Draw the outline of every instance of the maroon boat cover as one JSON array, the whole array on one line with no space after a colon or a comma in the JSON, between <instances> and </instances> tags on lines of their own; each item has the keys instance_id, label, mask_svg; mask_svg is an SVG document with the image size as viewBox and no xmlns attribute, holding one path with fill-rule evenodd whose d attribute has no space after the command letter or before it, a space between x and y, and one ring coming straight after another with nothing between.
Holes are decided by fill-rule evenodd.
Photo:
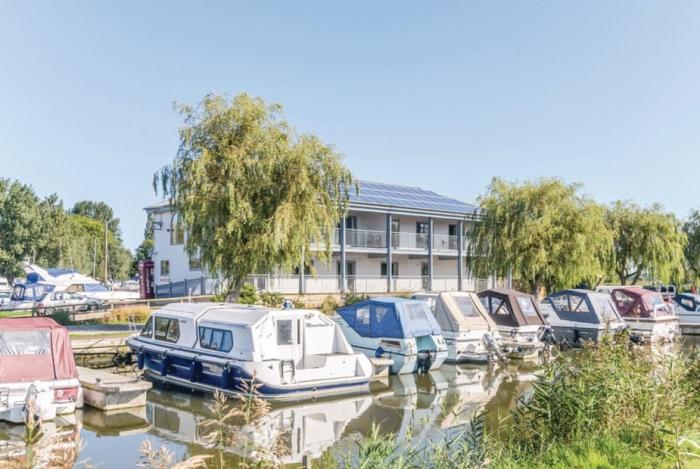
<instances>
[{"instance_id":1,"label":"maroon boat cover","mask_svg":"<svg viewBox=\"0 0 700 469\"><path fill-rule=\"evenodd\" d=\"M51 318L6 318L0 319L0 383L21 382L30 382L35 380L46 381L77 378L78 374L67 329L57 323Z\"/></svg>"},{"instance_id":2,"label":"maroon boat cover","mask_svg":"<svg viewBox=\"0 0 700 469\"><path fill-rule=\"evenodd\" d=\"M616 306L623 317L629 317L652 318L657 305L665 305L668 312L668 307L665 303L661 294L655 291L645 289L640 287L632 286L614 289L611 294Z\"/></svg>"}]
</instances>

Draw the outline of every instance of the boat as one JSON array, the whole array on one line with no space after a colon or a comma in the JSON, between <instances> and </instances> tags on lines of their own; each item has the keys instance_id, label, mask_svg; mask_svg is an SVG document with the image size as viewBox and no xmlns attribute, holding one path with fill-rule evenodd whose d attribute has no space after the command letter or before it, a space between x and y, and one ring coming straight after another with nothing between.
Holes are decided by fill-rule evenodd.
<instances>
[{"instance_id":1,"label":"boat","mask_svg":"<svg viewBox=\"0 0 700 469\"><path fill-rule=\"evenodd\" d=\"M336 324L318 311L305 309L287 310L257 306L220 303L177 303L168 305L152 314L140 333L129 337L126 343L137 356L138 367L144 370L144 376L153 381L171 384L185 389L208 392L219 390L229 395L243 395L254 380L259 396L272 400L294 400L368 391L373 369L368 357L354 351Z\"/></svg>"},{"instance_id":2,"label":"boat","mask_svg":"<svg viewBox=\"0 0 700 469\"><path fill-rule=\"evenodd\" d=\"M662 342L670 342L679 333L679 319L675 312L673 305L666 303L661 293L638 287L623 287L614 289L611 294L615 304L622 317L630 327L630 335L640 341L653 343Z\"/></svg>"},{"instance_id":3,"label":"boat","mask_svg":"<svg viewBox=\"0 0 700 469\"><path fill-rule=\"evenodd\" d=\"M11 301L1 309L30 309L35 306L35 302L49 293L60 292L79 293L87 298L104 302L135 300L140 299L139 292L112 290L106 287L97 280L74 271L54 269L44 269L36 265L26 263L22 266L26 273L26 278L24 282L19 282L14 285L12 291Z\"/></svg>"},{"instance_id":4,"label":"boat","mask_svg":"<svg viewBox=\"0 0 700 469\"><path fill-rule=\"evenodd\" d=\"M678 293L673 299L677 315L679 319L679 326L683 335L700 335L700 294L692 293Z\"/></svg>"},{"instance_id":5,"label":"boat","mask_svg":"<svg viewBox=\"0 0 700 469\"><path fill-rule=\"evenodd\" d=\"M546 342L551 342L553 338L551 330L539 308L538 303L534 296L516 290L496 289L489 289L478 293L478 297L491 318L497 325L502 338L500 346L509 358L524 359L536 358L544 350Z\"/></svg>"},{"instance_id":6,"label":"boat","mask_svg":"<svg viewBox=\"0 0 700 469\"><path fill-rule=\"evenodd\" d=\"M80 400L80 384L67 329L49 318L0 318L0 419L15 423L21 423L32 417L37 417L43 420L52 420L58 415L72 414Z\"/></svg>"},{"instance_id":7,"label":"boat","mask_svg":"<svg viewBox=\"0 0 700 469\"><path fill-rule=\"evenodd\" d=\"M337 310L333 317L352 346L372 358L389 358L393 360L389 371L394 374L402 374L439 368L447 357L447 346L441 332L440 327L425 301L386 297L369 299Z\"/></svg>"},{"instance_id":8,"label":"boat","mask_svg":"<svg viewBox=\"0 0 700 469\"><path fill-rule=\"evenodd\" d=\"M617 310L609 294L580 289L568 289L551 294L541 302L540 307L547 318L557 341L576 346L581 345L583 341L598 341L603 335L620 333L628 327Z\"/></svg>"},{"instance_id":9,"label":"boat","mask_svg":"<svg viewBox=\"0 0 700 469\"><path fill-rule=\"evenodd\" d=\"M453 363L476 363L483 364L496 360L501 355L498 343L501 339L497 326L489 316L476 294L468 292L444 292L440 293L417 293L412 298L426 301L441 328L448 350L446 362Z\"/></svg>"}]
</instances>

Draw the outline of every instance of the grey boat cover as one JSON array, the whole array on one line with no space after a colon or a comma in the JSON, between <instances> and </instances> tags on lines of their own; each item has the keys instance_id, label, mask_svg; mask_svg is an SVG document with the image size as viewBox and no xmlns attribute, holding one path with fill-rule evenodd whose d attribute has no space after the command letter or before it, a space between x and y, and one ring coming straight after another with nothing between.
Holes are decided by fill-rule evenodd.
<instances>
[{"instance_id":1,"label":"grey boat cover","mask_svg":"<svg viewBox=\"0 0 700 469\"><path fill-rule=\"evenodd\" d=\"M475 293L467 292L443 292L441 293L419 293L414 295L414 298L426 301L429 305L443 331L458 332L466 332L479 329L493 331L498 328L487 313L478 297Z\"/></svg>"},{"instance_id":2,"label":"grey boat cover","mask_svg":"<svg viewBox=\"0 0 700 469\"><path fill-rule=\"evenodd\" d=\"M553 293L543 300L544 304L551 306L552 313L556 315L560 320L568 321L581 322L593 324L603 324L608 321L615 320L621 320L620 315L609 294L580 289L570 289Z\"/></svg>"},{"instance_id":3,"label":"grey boat cover","mask_svg":"<svg viewBox=\"0 0 700 469\"><path fill-rule=\"evenodd\" d=\"M536 298L532 295L515 290L499 289L488 289L477 294L481 302L493 321L499 326L514 327L518 327L530 325L546 325L547 323L540 309Z\"/></svg>"}]
</instances>

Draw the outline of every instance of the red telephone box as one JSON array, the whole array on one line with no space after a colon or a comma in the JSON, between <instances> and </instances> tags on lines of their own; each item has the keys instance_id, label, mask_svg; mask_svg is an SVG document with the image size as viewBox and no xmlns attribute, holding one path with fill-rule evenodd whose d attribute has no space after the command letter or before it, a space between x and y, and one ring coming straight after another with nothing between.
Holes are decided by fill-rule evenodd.
<instances>
[{"instance_id":1,"label":"red telephone box","mask_svg":"<svg viewBox=\"0 0 700 469\"><path fill-rule=\"evenodd\" d=\"M138 269L139 273L139 277L140 295L142 299L151 299L155 297L155 291L153 271L154 271L154 262L151 260L147 260L143 261L139 261Z\"/></svg>"}]
</instances>

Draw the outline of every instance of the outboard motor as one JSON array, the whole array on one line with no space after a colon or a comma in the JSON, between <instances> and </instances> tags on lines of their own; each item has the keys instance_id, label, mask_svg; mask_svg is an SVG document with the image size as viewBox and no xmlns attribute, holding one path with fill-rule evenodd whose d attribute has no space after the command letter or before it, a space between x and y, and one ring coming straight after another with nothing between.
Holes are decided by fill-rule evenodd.
<instances>
[{"instance_id":1,"label":"outboard motor","mask_svg":"<svg viewBox=\"0 0 700 469\"><path fill-rule=\"evenodd\" d=\"M555 337L553 331L550 326L540 326L537 333L538 340L548 345L556 345L557 342Z\"/></svg>"},{"instance_id":2,"label":"outboard motor","mask_svg":"<svg viewBox=\"0 0 700 469\"><path fill-rule=\"evenodd\" d=\"M505 354L503 354L499 346L493 336L489 333L485 333L483 336L482 341L485 347L490 353L490 357L495 357L499 360L504 361L504 362L508 360Z\"/></svg>"},{"instance_id":3,"label":"outboard motor","mask_svg":"<svg viewBox=\"0 0 700 469\"><path fill-rule=\"evenodd\" d=\"M430 369L436 357L436 353L434 351L424 350L418 352L417 364L417 368L420 373L427 373Z\"/></svg>"},{"instance_id":4,"label":"outboard motor","mask_svg":"<svg viewBox=\"0 0 700 469\"><path fill-rule=\"evenodd\" d=\"M24 411L25 422L30 419L41 421L52 420L56 417L56 408L53 404L53 389L45 383L34 381L29 387L25 396L26 404Z\"/></svg>"}]
</instances>

